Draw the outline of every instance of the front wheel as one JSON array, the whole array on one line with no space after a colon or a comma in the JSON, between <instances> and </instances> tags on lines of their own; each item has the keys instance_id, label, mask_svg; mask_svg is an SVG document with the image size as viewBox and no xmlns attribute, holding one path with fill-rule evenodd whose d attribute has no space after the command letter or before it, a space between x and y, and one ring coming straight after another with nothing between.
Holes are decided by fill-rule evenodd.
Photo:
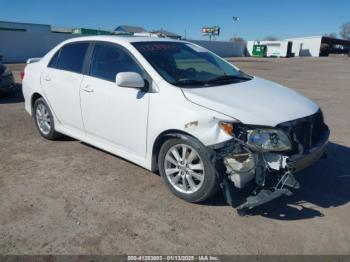
<instances>
[{"instance_id":1,"label":"front wheel","mask_svg":"<svg viewBox=\"0 0 350 262\"><path fill-rule=\"evenodd\" d=\"M206 148L193 138L184 139L175 138L166 141L162 146L158 157L158 161L160 173L168 189L177 196L189 202L200 202L207 199L217 192L218 186L215 167L211 161Z\"/></svg>"}]
</instances>

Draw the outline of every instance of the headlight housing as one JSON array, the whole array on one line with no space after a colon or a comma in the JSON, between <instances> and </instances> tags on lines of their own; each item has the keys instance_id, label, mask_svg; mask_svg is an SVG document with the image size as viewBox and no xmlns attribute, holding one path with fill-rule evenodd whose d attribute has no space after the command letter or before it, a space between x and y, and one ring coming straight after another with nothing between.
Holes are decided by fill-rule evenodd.
<instances>
[{"instance_id":1,"label":"headlight housing","mask_svg":"<svg viewBox=\"0 0 350 262\"><path fill-rule=\"evenodd\" d=\"M247 144L260 151L286 151L291 149L292 147L291 142L287 134L281 130L275 129L253 129L247 131Z\"/></svg>"}]
</instances>

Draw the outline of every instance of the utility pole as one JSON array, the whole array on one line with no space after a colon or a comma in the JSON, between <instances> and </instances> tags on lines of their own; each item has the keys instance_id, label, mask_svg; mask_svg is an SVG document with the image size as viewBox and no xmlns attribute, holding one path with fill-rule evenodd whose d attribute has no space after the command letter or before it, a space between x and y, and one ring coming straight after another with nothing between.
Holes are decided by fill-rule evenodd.
<instances>
[{"instance_id":1,"label":"utility pole","mask_svg":"<svg viewBox=\"0 0 350 262\"><path fill-rule=\"evenodd\" d=\"M232 19L233 19L233 23L235 23L239 22L240 18L237 16L233 16ZM233 30L233 39L235 37L235 33Z\"/></svg>"}]
</instances>

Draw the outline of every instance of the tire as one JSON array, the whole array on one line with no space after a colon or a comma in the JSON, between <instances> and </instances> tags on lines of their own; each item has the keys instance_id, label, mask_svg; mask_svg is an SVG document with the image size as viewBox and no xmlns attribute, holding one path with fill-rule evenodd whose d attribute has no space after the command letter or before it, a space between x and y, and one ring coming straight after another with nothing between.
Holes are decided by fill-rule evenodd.
<instances>
[{"instance_id":1,"label":"tire","mask_svg":"<svg viewBox=\"0 0 350 262\"><path fill-rule=\"evenodd\" d=\"M53 140L61 136L61 134L55 131L54 119L51 111L49 107L43 98L41 97L36 100L33 107L33 111L34 121L39 132L42 137L49 140ZM45 122L50 126L45 125L44 122Z\"/></svg>"},{"instance_id":2,"label":"tire","mask_svg":"<svg viewBox=\"0 0 350 262\"><path fill-rule=\"evenodd\" d=\"M206 148L198 141L191 137L185 137L185 139L173 138L166 141L162 146L159 153L158 158L159 171L168 189L176 196L188 202L195 203L201 202L211 197L217 192L219 188L214 164L210 160L210 156ZM174 153L174 150L178 152L177 157L182 159L182 161L177 161ZM184 157L183 152L187 152L184 155L188 157ZM193 158L196 153L197 157ZM193 176L195 172L196 176Z\"/></svg>"}]
</instances>

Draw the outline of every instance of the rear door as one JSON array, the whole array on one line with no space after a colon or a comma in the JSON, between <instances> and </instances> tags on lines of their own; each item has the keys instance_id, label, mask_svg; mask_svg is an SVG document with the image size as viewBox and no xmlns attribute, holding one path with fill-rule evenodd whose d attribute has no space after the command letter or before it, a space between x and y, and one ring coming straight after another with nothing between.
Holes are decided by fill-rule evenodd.
<instances>
[{"instance_id":1,"label":"rear door","mask_svg":"<svg viewBox=\"0 0 350 262\"><path fill-rule=\"evenodd\" d=\"M83 125L80 106L80 96L79 92L81 83L83 78L82 71L89 44L88 42L73 42L75 43L70 43L62 47L53 57L41 77L41 81L43 88L45 94L52 110L60 122L67 128L76 129L82 131L84 130Z\"/></svg>"}]
</instances>

